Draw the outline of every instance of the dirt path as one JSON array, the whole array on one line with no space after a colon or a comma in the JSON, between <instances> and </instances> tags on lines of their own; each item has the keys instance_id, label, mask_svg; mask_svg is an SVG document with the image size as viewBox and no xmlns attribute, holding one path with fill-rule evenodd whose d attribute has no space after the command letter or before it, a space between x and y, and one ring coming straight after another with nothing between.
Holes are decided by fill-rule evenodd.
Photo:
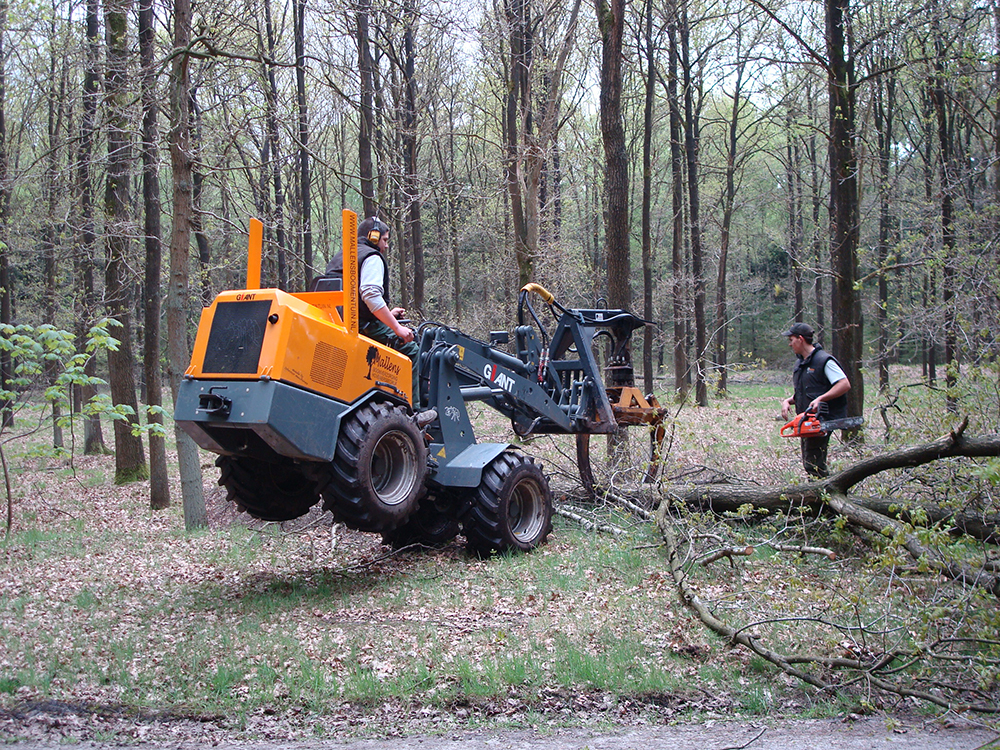
<instances>
[{"instance_id":1,"label":"dirt path","mask_svg":"<svg viewBox=\"0 0 1000 750\"><path fill-rule=\"evenodd\" d=\"M1000 750L1000 734L994 730L962 724L949 726L905 724L888 729L883 718L849 720L814 720L763 722L707 723L604 731L574 728L548 732L487 730L454 732L445 734L343 741L332 740L295 742L209 743L217 750L645 750L651 748L678 750L892 750ZM137 748L173 748L177 750L191 750L205 746L204 739L178 739L171 741L143 742L123 744L83 742L75 745L78 750L133 750ZM8 745L5 750L51 750L64 744L57 738Z\"/></svg>"}]
</instances>

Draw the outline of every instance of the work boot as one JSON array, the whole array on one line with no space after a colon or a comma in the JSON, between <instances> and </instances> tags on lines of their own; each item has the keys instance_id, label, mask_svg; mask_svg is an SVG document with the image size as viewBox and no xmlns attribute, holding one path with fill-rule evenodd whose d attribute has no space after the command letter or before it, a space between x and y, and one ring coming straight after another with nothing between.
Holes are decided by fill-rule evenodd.
<instances>
[{"instance_id":1,"label":"work boot","mask_svg":"<svg viewBox=\"0 0 1000 750\"><path fill-rule=\"evenodd\" d=\"M421 429L425 428L437 419L438 415L436 409L433 408L417 413L415 419L417 426Z\"/></svg>"}]
</instances>

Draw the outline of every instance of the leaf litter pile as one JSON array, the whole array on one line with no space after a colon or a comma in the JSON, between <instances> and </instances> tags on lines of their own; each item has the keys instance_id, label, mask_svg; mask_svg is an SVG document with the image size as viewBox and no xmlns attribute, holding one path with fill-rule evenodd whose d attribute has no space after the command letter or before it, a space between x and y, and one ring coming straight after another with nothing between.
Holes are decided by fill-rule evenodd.
<instances>
[{"instance_id":1,"label":"leaf litter pile","mask_svg":"<svg viewBox=\"0 0 1000 750\"><path fill-rule=\"evenodd\" d=\"M50 456L36 451L16 458L14 531L0 546L0 736L25 738L176 740L414 734L477 726L643 725L684 719L858 711L859 702L825 698L709 633L679 601L654 523L605 501L587 507L591 515L616 534L589 529L558 515L550 542L528 555L479 559L468 555L459 542L435 551L416 547L393 552L377 535L347 531L318 510L287 524L266 524L237 513L216 483L213 456L202 454L210 529L185 533L178 485L173 487L173 507L150 512L146 483L113 487L113 457ZM775 440L776 386L752 408L735 399L713 409L678 412L662 476L677 477L711 468L753 481L785 481L797 472L797 445ZM797 613L819 613L834 599L847 602L865 593L858 565L850 556L805 564L793 557L759 556L706 568L694 585L723 611L758 602L763 612L779 598ZM559 507L581 504L569 440L545 437L523 447L544 462ZM597 466L607 487L635 491L636 503L653 510L655 491L637 489L645 439L634 439L620 468ZM476 425L484 440L511 440L503 424Z\"/></svg>"}]
</instances>

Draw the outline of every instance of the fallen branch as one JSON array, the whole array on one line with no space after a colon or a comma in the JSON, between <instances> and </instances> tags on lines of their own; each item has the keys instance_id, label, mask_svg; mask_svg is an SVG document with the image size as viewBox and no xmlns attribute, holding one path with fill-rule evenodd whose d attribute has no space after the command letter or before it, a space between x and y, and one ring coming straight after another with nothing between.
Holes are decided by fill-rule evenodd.
<instances>
[{"instance_id":1,"label":"fallen branch","mask_svg":"<svg viewBox=\"0 0 1000 750\"><path fill-rule=\"evenodd\" d=\"M791 552L801 554L812 554L824 556L831 560L835 560L837 556L834 551L826 548L801 545L769 544L767 545L776 551L787 552Z\"/></svg>"},{"instance_id":2,"label":"fallen branch","mask_svg":"<svg viewBox=\"0 0 1000 750\"><path fill-rule=\"evenodd\" d=\"M584 528L588 530L602 531L616 535L624 535L626 531L618 527L608 524L604 524L589 520L579 513L570 510L568 506L557 506L554 510L555 513L574 521L579 524Z\"/></svg>"},{"instance_id":3,"label":"fallen branch","mask_svg":"<svg viewBox=\"0 0 1000 750\"><path fill-rule=\"evenodd\" d=\"M785 673L824 691L836 692L860 680L864 680L883 691L906 697L912 697L952 711L961 712L966 711L995 714L1000 713L1000 705L985 703L957 703L928 691L918 690L891 682L875 672L884 669L904 654L894 651L879 655L874 661L864 662L858 659L781 653L770 648L756 637L747 632L753 625L737 629L714 615L689 584L679 556L673 528L673 518L664 510L665 502L656 517L667 550L670 573L684 604L695 613L704 625L730 643L747 648ZM859 673L856 677L843 683L827 682L799 668L795 664L813 664L830 669L850 669Z\"/></svg>"},{"instance_id":4,"label":"fallen branch","mask_svg":"<svg viewBox=\"0 0 1000 750\"><path fill-rule=\"evenodd\" d=\"M910 531L899 521L868 510L850 501L845 495L831 494L826 501L828 506L838 514L855 524L884 536L898 538L909 554L916 560L926 560L930 566L942 575L967 585L980 587L1000 598L1000 578L982 567L975 568L945 559L932 548L922 543L914 533Z\"/></svg>"},{"instance_id":5,"label":"fallen branch","mask_svg":"<svg viewBox=\"0 0 1000 750\"><path fill-rule=\"evenodd\" d=\"M757 735L743 744L735 746L728 746L719 750L744 750L763 736L767 730L766 726L760 730Z\"/></svg>"},{"instance_id":6,"label":"fallen branch","mask_svg":"<svg viewBox=\"0 0 1000 750\"><path fill-rule=\"evenodd\" d=\"M915 560L925 561L940 574L965 584L979 587L1000 598L1000 577L991 565L971 566L948 559L921 541L911 528L896 518L865 506L862 502L849 497L848 492L856 484L877 473L891 469L920 466L942 458L961 457L1000 457L1000 434L971 439L964 435L969 419L965 419L946 435L932 442L893 451L863 460L825 479L783 487L762 487L722 484L666 488L667 497L658 511L658 522L662 519L665 506L678 502L720 513L740 513L747 507L762 511L791 513L804 508L814 512L832 512L847 519L854 526L885 537L896 538ZM998 529L981 523L977 526L968 523L965 528L974 528L978 539L1000 539Z\"/></svg>"},{"instance_id":7,"label":"fallen branch","mask_svg":"<svg viewBox=\"0 0 1000 750\"><path fill-rule=\"evenodd\" d=\"M699 561L699 564L706 567L712 563L724 557L728 558L731 564L735 564L733 560L733 556L751 556L756 549L752 546L747 546L744 548L735 548L729 547L718 550L708 555Z\"/></svg>"},{"instance_id":8,"label":"fallen branch","mask_svg":"<svg viewBox=\"0 0 1000 750\"><path fill-rule=\"evenodd\" d=\"M853 464L846 469L825 479L820 483L830 491L845 494L854 486L868 477L890 469L915 467L945 458L956 457L993 457L1000 456L1000 435L996 434L978 438L966 438L964 433L968 425L968 417L965 417L958 427L951 430L949 434L929 443L904 448L877 455Z\"/></svg>"},{"instance_id":9,"label":"fallen branch","mask_svg":"<svg viewBox=\"0 0 1000 750\"><path fill-rule=\"evenodd\" d=\"M924 516L928 525L939 526L953 534L964 534L980 541L995 544L1000 543L1000 517L971 513L951 508L944 508L922 504L915 506L902 505L899 500L894 498L876 498L864 496L852 496L852 500L860 506L877 513L912 524L916 515Z\"/></svg>"},{"instance_id":10,"label":"fallen branch","mask_svg":"<svg viewBox=\"0 0 1000 750\"><path fill-rule=\"evenodd\" d=\"M651 521L654 517L654 513L630 500L626 497L616 494L609 493L607 495L607 499L612 501L631 513L633 513L646 521Z\"/></svg>"},{"instance_id":11,"label":"fallen branch","mask_svg":"<svg viewBox=\"0 0 1000 750\"><path fill-rule=\"evenodd\" d=\"M807 683L824 690L830 689L834 686L794 667L786 656L763 646L752 636L736 630L713 615L705 604L688 584L679 557L673 531L673 523L668 514L662 513L657 517L667 550L670 573L685 605L694 611L701 621L708 627L731 643L742 645L778 667L783 671Z\"/></svg>"}]
</instances>

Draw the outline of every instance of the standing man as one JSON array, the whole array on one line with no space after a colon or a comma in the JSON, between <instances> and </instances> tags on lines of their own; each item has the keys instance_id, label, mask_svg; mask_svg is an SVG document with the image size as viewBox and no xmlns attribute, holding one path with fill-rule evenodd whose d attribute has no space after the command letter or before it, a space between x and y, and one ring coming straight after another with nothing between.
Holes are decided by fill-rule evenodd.
<instances>
[{"instance_id":1,"label":"standing man","mask_svg":"<svg viewBox=\"0 0 1000 750\"><path fill-rule=\"evenodd\" d=\"M823 416L827 419L840 419L847 416L847 399L845 394L850 390L851 384L837 360L817 344L813 344L814 329L806 323L795 323L781 335L788 337L789 345L798 358L793 374L794 396L782 400L782 415L786 420L795 415L808 412ZM827 454L830 435L800 437L803 466L808 475L818 477L828 477Z\"/></svg>"},{"instance_id":2,"label":"standing man","mask_svg":"<svg viewBox=\"0 0 1000 750\"><path fill-rule=\"evenodd\" d=\"M359 294L364 304L359 305L359 329L362 334L404 354L413 361L413 386L412 397L415 404L418 398L418 372L416 360L420 346L415 342L414 331L399 322L406 314L405 309L397 307L390 309L386 300L389 278L388 264L385 255L388 248L390 227L374 216L361 221L358 226L358 247L357 254ZM329 263L325 272L328 276L343 276L343 252L338 252Z\"/></svg>"}]
</instances>

